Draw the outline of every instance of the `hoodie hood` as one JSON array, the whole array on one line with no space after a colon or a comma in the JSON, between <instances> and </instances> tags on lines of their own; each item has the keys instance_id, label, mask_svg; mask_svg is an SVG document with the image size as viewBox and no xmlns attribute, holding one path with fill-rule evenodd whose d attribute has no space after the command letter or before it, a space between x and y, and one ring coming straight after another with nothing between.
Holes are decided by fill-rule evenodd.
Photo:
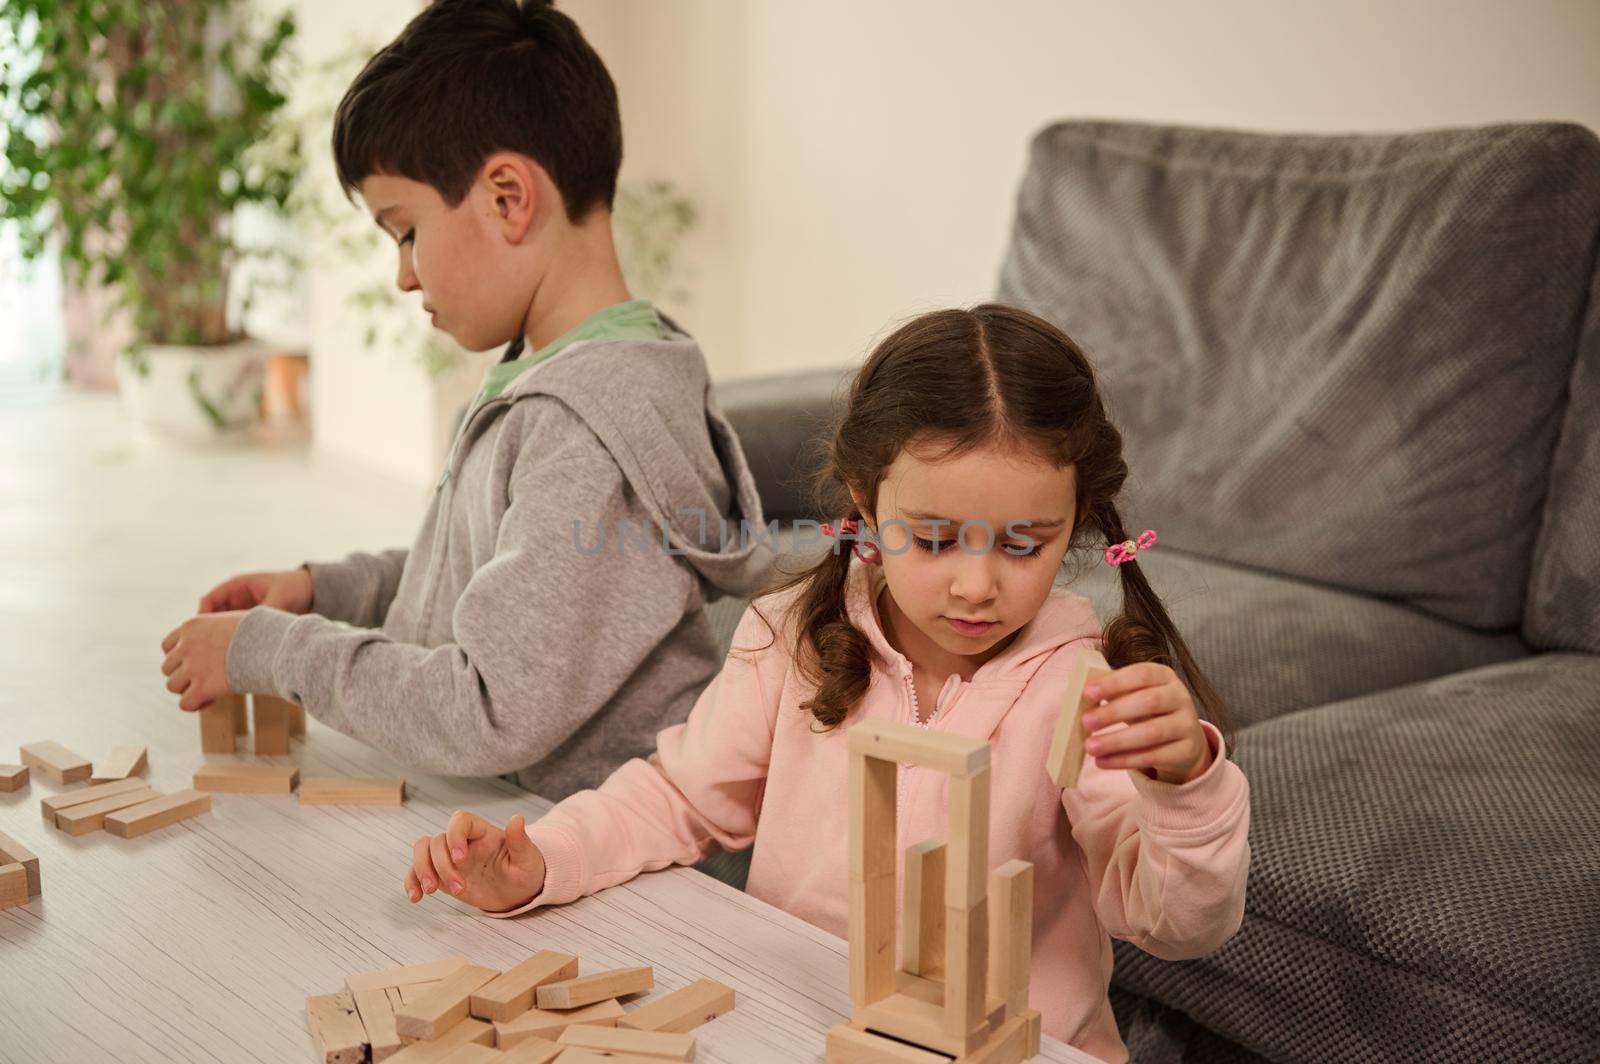
<instances>
[{"instance_id":1,"label":"hoodie hood","mask_svg":"<svg viewBox=\"0 0 1600 1064\"><path fill-rule=\"evenodd\" d=\"M519 376L501 395L510 402L540 394L558 399L584 421L610 453L651 515L655 529L645 530L690 564L708 590L708 600L722 594L748 597L761 589L769 578L774 559L772 538L768 535L755 482L732 427L714 403L704 359L696 342L665 315L666 339L577 342Z\"/></svg>"}]
</instances>

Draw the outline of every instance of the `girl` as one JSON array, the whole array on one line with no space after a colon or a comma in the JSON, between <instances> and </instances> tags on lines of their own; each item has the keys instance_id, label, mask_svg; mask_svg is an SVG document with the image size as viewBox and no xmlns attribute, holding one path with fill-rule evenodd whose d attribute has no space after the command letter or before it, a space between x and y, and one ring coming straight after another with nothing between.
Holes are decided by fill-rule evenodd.
<instances>
[{"instance_id":1,"label":"girl","mask_svg":"<svg viewBox=\"0 0 1600 1064\"><path fill-rule=\"evenodd\" d=\"M503 831L472 814L457 812L442 835L417 840L405 887L413 903L441 887L497 916L563 903L656 869L754 845L747 890L842 937L848 917L848 729L862 719L885 718L989 741L992 754L990 867L1020 857L1036 867L1031 1006L1042 1012L1044 1032L1109 1061L1126 1059L1107 997L1114 935L1169 960L1196 957L1220 946L1241 924L1248 855L1247 782L1225 755L1220 702L1142 574L1115 503L1126 476L1119 433L1106 417L1087 359L1068 337L1036 316L998 304L927 314L901 327L876 349L856 378L820 482L828 513L845 513L832 553L746 610L725 665L683 724L660 733L655 755L623 765L597 790L574 794L532 826L513 816ZM1089 688L1087 755L1076 789L1055 788L1043 764L1074 657L1101 648L1114 671ZM1124 611L1102 630L1088 601L1052 584L1071 548L1102 545L1121 578ZM947 783L941 772L901 767L900 840L908 845L944 831Z\"/></svg>"}]
</instances>

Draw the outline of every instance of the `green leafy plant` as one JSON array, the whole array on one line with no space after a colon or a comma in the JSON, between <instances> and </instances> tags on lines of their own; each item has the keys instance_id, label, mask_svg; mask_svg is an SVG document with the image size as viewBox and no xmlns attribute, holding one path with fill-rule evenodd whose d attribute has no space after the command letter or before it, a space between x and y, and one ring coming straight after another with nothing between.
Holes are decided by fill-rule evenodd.
<instances>
[{"instance_id":1,"label":"green leafy plant","mask_svg":"<svg viewBox=\"0 0 1600 1064\"><path fill-rule=\"evenodd\" d=\"M24 256L35 257L56 240L63 266L80 282L106 286L128 307L141 342L214 346L236 339L227 321L229 273L242 257L266 251L242 247L233 229L234 211L249 204L283 212L301 169L298 130L282 120L292 68L293 17L257 18L241 0L0 0L0 120L5 165L0 166L0 217L16 222Z\"/></svg>"}]
</instances>

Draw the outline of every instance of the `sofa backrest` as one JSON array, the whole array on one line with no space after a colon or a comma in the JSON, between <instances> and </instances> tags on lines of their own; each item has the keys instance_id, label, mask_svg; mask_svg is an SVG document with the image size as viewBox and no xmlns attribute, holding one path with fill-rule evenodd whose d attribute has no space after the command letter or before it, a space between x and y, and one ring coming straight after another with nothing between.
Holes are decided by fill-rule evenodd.
<instances>
[{"instance_id":1,"label":"sofa backrest","mask_svg":"<svg viewBox=\"0 0 1600 1064\"><path fill-rule=\"evenodd\" d=\"M1521 622L1529 572L1600 236L1600 141L1582 126L1552 123L1374 136L1282 136L1103 122L1064 122L1035 137L998 295L1051 318L1086 347L1125 442L1131 473L1125 524L1158 529L1165 543L1206 556L1398 600L1435 615L1483 629L1513 628Z\"/></svg>"}]
</instances>

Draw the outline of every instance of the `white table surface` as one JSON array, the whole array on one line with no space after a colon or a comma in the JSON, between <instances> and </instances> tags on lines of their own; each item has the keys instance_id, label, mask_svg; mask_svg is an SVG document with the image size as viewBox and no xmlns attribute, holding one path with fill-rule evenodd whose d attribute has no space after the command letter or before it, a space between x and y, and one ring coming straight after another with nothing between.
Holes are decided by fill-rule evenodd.
<instances>
[{"instance_id":1,"label":"white table surface","mask_svg":"<svg viewBox=\"0 0 1600 1064\"><path fill-rule=\"evenodd\" d=\"M38 802L63 790L35 773L28 789L0 796L0 827L40 856L44 895L0 914L0 1062L279 1062L315 1060L303 1013L306 996L336 991L350 973L456 955L490 967L507 968L540 947L577 954L588 971L647 963L655 968L657 995L701 977L728 983L739 993L735 1011L698 1029L699 1060L713 1062L822 1061L825 1031L849 1015L845 942L688 868L651 874L577 903L515 920L492 920L437 895L413 906L400 889L414 837L440 830L453 809L470 808L500 822L516 811L536 815L546 804L502 781L445 779L403 771L384 755L315 723L287 759L308 775L405 776L409 800L400 808L303 807L290 797L215 795L212 812L135 840L98 833L75 839L44 825ZM129 439L113 400L75 398L0 411L0 762L16 760L18 744L51 738L93 760L121 743L150 747L150 783L164 793L186 787L200 763L197 724L161 686L159 641L211 583L233 572L407 542L426 492L288 448L180 451L144 446ZM1040 1060L1084 1062L1090 1057L1047 1039Z\"/></svg>"}]
</instances>

